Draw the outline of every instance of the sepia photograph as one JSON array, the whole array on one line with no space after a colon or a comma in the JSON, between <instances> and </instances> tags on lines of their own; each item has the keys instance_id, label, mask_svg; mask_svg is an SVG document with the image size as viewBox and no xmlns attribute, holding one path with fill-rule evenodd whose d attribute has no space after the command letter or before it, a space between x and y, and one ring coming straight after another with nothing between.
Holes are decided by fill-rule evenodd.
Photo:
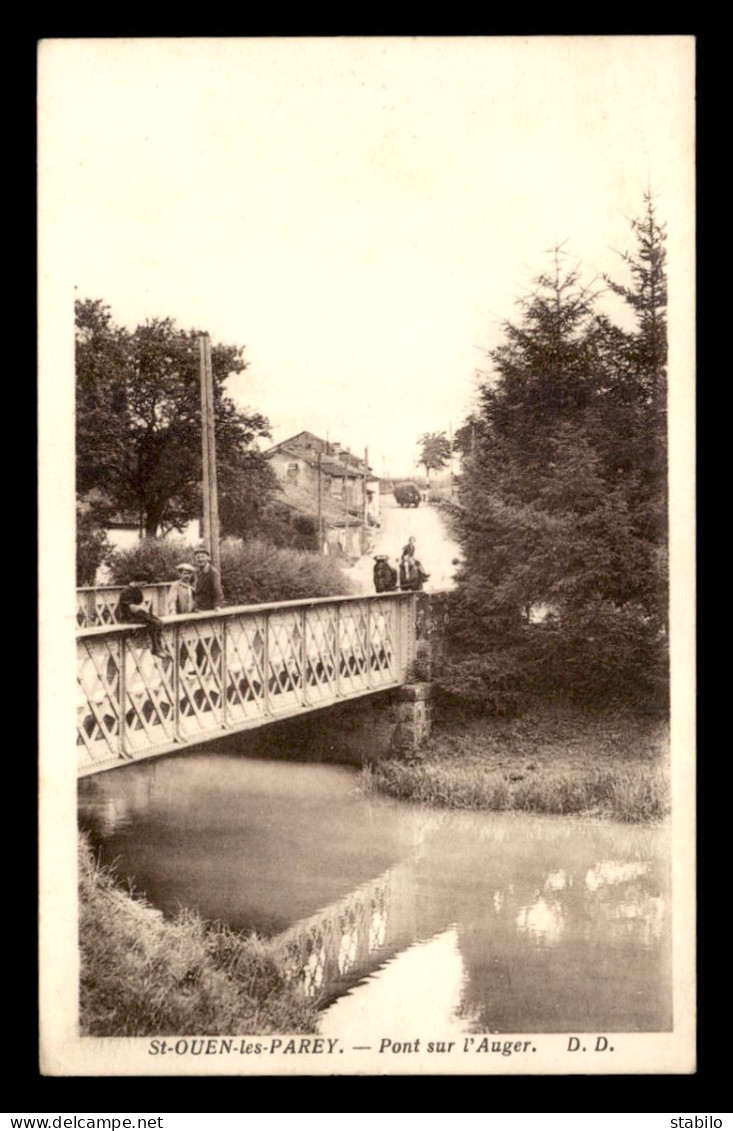
<instances>
[{"instance_id":1,"label":"sepia photograph","mask_svg":"<svg viewBox=\"0 0 733 1131\"><path fill-rule=\"evenodd\" d=\"M695 1073L695 42L692 36L621 36L44 39L38 44L40 820L40 1069L43 1076L595 1075Z\"/></svg>"}]
</instances>

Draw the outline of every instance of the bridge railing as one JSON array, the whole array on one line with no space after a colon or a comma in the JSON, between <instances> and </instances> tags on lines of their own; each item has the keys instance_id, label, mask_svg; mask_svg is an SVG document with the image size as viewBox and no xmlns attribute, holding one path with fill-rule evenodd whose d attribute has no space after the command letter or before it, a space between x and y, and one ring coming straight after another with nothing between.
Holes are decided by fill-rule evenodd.
<instances>
[{"instance_id":1,"label":"bridge railing","mask_svg":"<svg viewBox=\"0 0 733 1131\"><path fill-rule=\"evenodd\" d=\"M125 587L121 585L114 586L94 586L77 588L77 609L76 618L78 628L101 627L118 623L117 618L117 608L120 594ZM147 610L160 617L166 615L168 594L174 581L154 583L140 587L143 594L143 602Z\"/></svg>"},{"instance_id":2,"label":"bridge railing","mask_svg":"<svg viewBox=\"0 0 733 1131\"><path fill-rule=\"evenodd\" d=\"M292 715L405 682L415 659L415 593L397 593L374 596L330 598L241 607L163 619L163 637L170 659L152 655L145 626L115 625L80 629L77 634L77 743L81 775Z\"/></svg>"}]
</instances>

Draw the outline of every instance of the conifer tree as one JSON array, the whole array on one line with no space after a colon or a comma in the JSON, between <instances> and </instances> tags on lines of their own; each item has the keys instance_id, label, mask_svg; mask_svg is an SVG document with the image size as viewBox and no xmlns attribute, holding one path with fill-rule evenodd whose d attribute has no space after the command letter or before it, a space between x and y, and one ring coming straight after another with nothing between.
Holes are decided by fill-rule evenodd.
<instances>
[{"instance_id":1,"label":"conifer tree","mask_svg":"<svg viewBox=\"0 0 733 1131\"><path fill-rule=\"evenodd\" d=\"M644 217L631 223L637 248L622 257L630 272L630 283L605 282L632 309L636 327L619 328L597 310L598 295L581 284L577 270L563 270L561 249L554 248L552 269L538 278L531 294L520 302L520 319L504 323L504 342L490 354L493 370L481 388L479 410L457 435L463 452L459 521L465 559L452 623L456 646L473 673L482 672L485 683L511 681L535 692L559 689L590 699L627 697L639 702L666 699L666 284L663 228L658 224L650 195L646 197ZM553 631L537 629L539 612L549 613Z\"/></svg>"}]
</instances>

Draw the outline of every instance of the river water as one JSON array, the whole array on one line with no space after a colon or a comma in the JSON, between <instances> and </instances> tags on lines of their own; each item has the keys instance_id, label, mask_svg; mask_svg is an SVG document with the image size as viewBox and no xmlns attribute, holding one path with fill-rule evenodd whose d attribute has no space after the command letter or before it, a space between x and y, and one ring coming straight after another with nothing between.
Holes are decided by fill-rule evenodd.
<instances>
[{"instance_id":1,"label":"river water","mask_svg":"<svg viewBox=\"0 0 733 1131\"><path fill-rule=\"evenodd\" d=\"M431 1024L438 1033L653 1032L672 1028L668 833L667 829L519 814L445 812L359 794L357 772L345 767L266 760L217 753L173 755L79 781L80 822L106 862L168 916L187 906L205 917L268 936L290 976L320 1002L323 1033L413 1035Z\"/></svg>"}]
</instances>

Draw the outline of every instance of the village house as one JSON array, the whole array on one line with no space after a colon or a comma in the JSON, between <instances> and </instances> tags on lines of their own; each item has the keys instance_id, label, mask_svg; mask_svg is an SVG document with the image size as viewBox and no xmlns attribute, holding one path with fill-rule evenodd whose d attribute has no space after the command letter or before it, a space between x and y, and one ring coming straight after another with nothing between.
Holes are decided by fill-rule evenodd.
<instances>
[{"instance_id":1,"label":"village house","mask_svg":"<svg viewBox=\"0 0 733 1131\"><path fill-rule=\"evenodd\" d=\"M304 431L270 448L265 454L282 488L285 502L304 513L321 518L322 547L325 552L340 552L356 558L367 549L369 529L379 524L379 486L365 462L338 443L329 442L308 431Z\"/></svg>"}]
</instances>

